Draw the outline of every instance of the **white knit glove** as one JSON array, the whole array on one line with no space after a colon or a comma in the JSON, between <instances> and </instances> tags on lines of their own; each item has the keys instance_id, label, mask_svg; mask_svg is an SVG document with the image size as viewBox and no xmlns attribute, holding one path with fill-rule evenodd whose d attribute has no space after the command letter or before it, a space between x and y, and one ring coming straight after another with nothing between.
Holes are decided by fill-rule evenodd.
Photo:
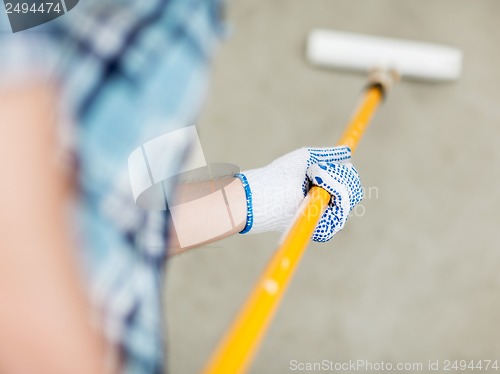
<instances>
[{"instance_id":1,"label":"white knit glove","mask_svg":"<svg viewBox=\"0 0 500 374\"><path fill-rule=\"evenodd\" d=\"M352 208L362 199L362 189L357 171L349 162L351 155L349 147L337 147L333 148L302 148L280 157L265 167L242 172L236 176L242 181L246 192L247 200L247 223L241 233L255 233L269 231L279 231L284 232L292 223L299 206L306 195L312 183L326 189L332 196L332 200L319 222L313 235L313 241L324 242L330 240L334 234L342 229Z\"/></svg>"}]
</instances>

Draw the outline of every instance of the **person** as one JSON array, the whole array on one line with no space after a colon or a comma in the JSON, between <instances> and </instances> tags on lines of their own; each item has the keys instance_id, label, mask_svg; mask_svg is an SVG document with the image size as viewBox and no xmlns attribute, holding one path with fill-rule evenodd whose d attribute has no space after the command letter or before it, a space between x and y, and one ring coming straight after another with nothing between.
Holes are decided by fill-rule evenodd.
<instances>
[{"instance_id":1,"label":"person","mask_svg":"<svg viewBox=\"0 0 500 374\"><path fill-rule=\"evenodd\" d=\"M222 3L218 0L105 0L84 0L68 14L35 29L12 34L3 13L0 17L0 169L2 177L0 224L0 373L162 373L165 369L165 344L162 331L162 276L168 256L207 241L206 237L185 246L174 246L172 241L207 233L211 241L239 232L247 233L286 229L311 185L319 185L332 193L332 201L314 233L314 241L327 241L342 228L350 211L362 198L359 176L350 162L349 148L303 148L292 152L259 169L244 171L228 179L225 204L205 201L203 211L179 210L173 231L169 224L174 207L168 210L149 210L138 207L131 193L127 162L130 153L145 143L175 129L195 123L207 89L212 57L225 34ZM164 150L165 166L175 174L182 166L191 145L185 143L179 151ZM222 227L218 217L230 217L231 227ZM199 223L193 216L206 217Z\"/></svg>"}]
</instances>

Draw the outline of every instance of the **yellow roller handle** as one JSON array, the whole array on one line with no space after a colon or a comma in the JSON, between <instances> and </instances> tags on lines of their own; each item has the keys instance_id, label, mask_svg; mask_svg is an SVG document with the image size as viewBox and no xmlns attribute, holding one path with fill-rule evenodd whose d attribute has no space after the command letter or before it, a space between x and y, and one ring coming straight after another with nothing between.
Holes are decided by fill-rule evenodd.
<instances>
[{"instance_id":1,"label":"yellow roller handle","mask_svg":"<svg viewBox=\"0 0 500 374\"><path fill-rule=\"evenodd\" d=\"M261 276L254 289L231 328L217 349L203 372L205 374L233 374L245 372L255 353L303 254L320 218L328 204L331 198L328 192L321 188L313 186L299 208L300 213ZM365 130L382 99L382 92L380 86L371 86L366 90L362 102L339 141L337 145L346 145L354 152Z\"/></svg>"}]
</instances>

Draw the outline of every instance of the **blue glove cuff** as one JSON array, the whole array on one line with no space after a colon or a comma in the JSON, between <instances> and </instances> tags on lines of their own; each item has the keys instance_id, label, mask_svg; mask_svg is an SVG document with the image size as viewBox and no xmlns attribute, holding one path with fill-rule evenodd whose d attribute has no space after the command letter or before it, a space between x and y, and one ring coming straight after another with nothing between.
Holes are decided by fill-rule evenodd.
<instances>
[{"instance_id":1,"label":"blue glove cuff","mask_svg":"<svg viewBox=\"0 0 500 374\"><path fill-rule=\"evenodd\" d=\"M247 179L245 175L240 173L233 176L241 180L244 190L245 190L247 207L247 215L246 224L244 228L240 233L240 234L244 234L250 231L253 225L253 223L254 219L253 214L252 193Z\"/></svg>"}]
</instances>

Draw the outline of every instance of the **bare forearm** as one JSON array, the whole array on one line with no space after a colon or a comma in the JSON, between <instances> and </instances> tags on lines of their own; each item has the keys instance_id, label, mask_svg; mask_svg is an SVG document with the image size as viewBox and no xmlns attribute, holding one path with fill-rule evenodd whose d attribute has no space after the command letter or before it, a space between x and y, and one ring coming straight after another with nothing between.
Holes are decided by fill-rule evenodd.
<instances>
[{"instance_id":1,"label":"bare forearm","mask_svg":"<svg viewBox=\"0 0 500 374\"><path fill-rule=\"evenodd\" d=\"M173 223L171 253L176 254L195 247L225 238L239 232L245 227L247 214L246 195L240 180L236 178L228 178L216 181L211 181L181 186L179 194L180 203L170 209ZM199 189L206 191L208 187L211 193L203 193L195 198L191 198Z\"/></svg>"}]
</instances>

